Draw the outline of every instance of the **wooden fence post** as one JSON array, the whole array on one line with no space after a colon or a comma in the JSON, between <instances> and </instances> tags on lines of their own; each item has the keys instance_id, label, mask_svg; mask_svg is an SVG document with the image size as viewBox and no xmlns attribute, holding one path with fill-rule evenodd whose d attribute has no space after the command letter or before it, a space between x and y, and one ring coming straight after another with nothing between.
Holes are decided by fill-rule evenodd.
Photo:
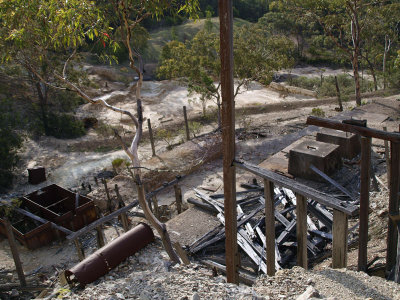
<instances>
[{"instance_id":1,"label":"wooden fence post","mask_svg":"<svg viewBox=\"0 0 400 300\"><path fill-rule=\"evenodd\" d=\"M153 212L157 219L160 219L161 215L160 217L160 212L158 204L158 201L156 196L155 196L151 197L151 199L153 204L154 212Z\"/></svg>"},{"instance_id":2,"label":"wooden fence post","mask_svg":"<svg viewBox=\"0 0 400 300\"><path fill-rule=\"evenodd\" d=\"M8 240L12 254L17 272L20 283L22 287L26 287L26 281L18 251L14 235L12 228L12 226L7 217L4 217L4 222L6 230Z\"/></svg>"},{"instance_id":3,"label":"wooden fence post","mask_svg":"<svg viewBox=\"0 0 400 300\"><path fill-rule=\"evenodd\" d=\"M391 161L390 174L389 197L389 215L399 215L399 198L400 172L399 168L400 162L400 143L391 142ZM386 266L386 270L390 272L395 265L396 261L397 243L398 237L397 230L395 226L388 216L388 230L387 243Z\"/></svg>"},{"instance_id":4,"label":"wooden fence post","mask_svg":"<svg viewBox=\"0 0 400 300\"><path fill-rule=\"evenodd\" d=\"M178 214L180 214L182 211L182 192L180 188L176 183L174 186L176 202L176 206Z\"/></svg>"},{"instance_id":5,"label":"wooden fence post","mask_svg":"<svg viewBox=\"0 0 400 300\"><path fill-rule=\"evenodd\" d=\"M274 199L274 186L272 182L264 178L264 186L265 208L265 225L266 247L266 257L267 271L267 275L274 276L276 271L275 268L275 215L274 217L275 212Z\"/></svg>"},{"instance_id":6,"label":"wooden fence post","mask_svg":"<svg viewBox=\"0 0 400 300\"><path fill-rule=\"evenodd\" d=\"M358 261L358 270L366 272L367 268L368 259L367 256L368 232L369 199L370 183L371 157L371 138L367 137L361 137L361 163L360 204L360 210L359 217L360 221L359 230L359 238Z\"/></svg>"},{"instance_id":7,"label":"wooden fence post","mask_svg":"<svg viewBox=\"0 0 400 300\"><path fill-rule=\"evenodd\" d=\"M183 106L184 122L185 122L186 136L188 142L190 139L190 134L188 120L187 115L186 106Z\"/></svg>"},{"instance_id":8,"label":"wooden fence post","mask_svg":"<svg viewBox=\"0 0 400 300\"><path fill-rule=\"evenodd\" d=\"M390 160L390 155L389 142L386 140L384 140L385 154L386 163L387 169L387 179L388 189L390 189L390 169L391 165ZM383 127L383 130L386 131L387 131L387 127Z\"/></svg>"},{"instance_id":9,"label":"wooden fence post","mask_svg":"<svg viewBox=\"0 0 400 300\"><path fill-rule=\"evenodd\" d=\"M126 212L122 212L120 216L122 225L125 232L127 232L129 229L129 223L128 218ZM115 190L118 201L118 209L119 209L125 206L125 204L122 199L122 197L119 192L118 186L119 185L115 184Z\"/></svg>"},{"instance_id":10,"label":"wooden fence post","mask_svg":"<svg viewBox=\"0 0 400 300\"><path fill-rule=\"evenodd\" d=\"M74 239L74 243L76 248L79 260L81 261L85 259L84 250L82 249L82 245L80 241L79 242L79 238L75 238L77 239Z\"/></svg>"},{"instance_id":11,"label":"wooden fence post","mask_svg":"<svg viewBox=\"0 0 400 300\"><path fill-rule=\"evenodd\" d=\"M152 130L151 123L150 119L147 119L149 135L151 144L152 152L152 156L156 156L154 140L153 132Z\"/></svg>"},{"instance_id":12,"label":"wooden fence post","mask_svg":"<svg viewBox=\"0 0 400 300\"><path fill-rule=\"evenodd\" d=\"M347 265L347 249L348 241L347 243L348 237L348 216L344 213L338 210L333 209L333 236L332 249L333 247L332 254L332 268L345 268Z\"/></svg>"},{"instance_id":13,"label":"wooden fence post","mask_svg":"<svg viewBox=\"0 0 400 300\"><path fill-rule=\"evenodd\" d=\"M343 107L341 98L340 91L338 83L337 76L335 76L335 81L337 96L338 101L339 105L339 111L343 111Z\"/></svg>"},{"instance_id":14,"label":"wooden fence post","mask_svg":"<svg viewBox=\"0 0 400 300\"><path fill-rule=\"evenodd\" d=\"M111 199L110 197L108 188L106 178L105 180L103 177L102 182L104 186L107 198L107 210L110 212L112 212Z\"/></svg>"},{"instance_id":15,"label":"wooden fence post","mask_svg":"<svg viewBox=\"0 0 400 300\"><path fill-rule=\"evenodd\" d=\"M296 225L297 247L297 264L306 270L308 268L307 255L307 199L303 196L299 194L296 194L296 214L297 218Z\"/></svg>"}]
</instances>

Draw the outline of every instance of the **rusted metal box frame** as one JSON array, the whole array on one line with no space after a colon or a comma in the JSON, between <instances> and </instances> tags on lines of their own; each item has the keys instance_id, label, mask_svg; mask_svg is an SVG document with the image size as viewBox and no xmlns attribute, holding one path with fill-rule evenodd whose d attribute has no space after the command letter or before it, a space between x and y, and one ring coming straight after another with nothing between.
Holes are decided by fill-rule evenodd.
<instances>
[{"instance_id":1,"label":"rusted metal box frame","mask_svg":"<svg viewBox=\"0 0 400 300\"><path fill-rule=\"evenodd\" d=\"M36 249L53 241L56 236L57 236L57 232L53 229L49 221L48 223L40 224L31 230L27 232L23 233L17 228L16 223L12 223L12 228L15 238L22 244L29 249L32 250ZM31 211L35 214L43 218L47 216L46 212L41 211L40 208L36 208L27 203L27 199L22 198L22 203L20 207L24 209L28 208ZM6 236L6 232L4 220L0 218L0 234ZM21 215L21 220L30 220L28 217Z\"/></svg>"},{"instance_id":2,"label":"rusted metal box frame","mask_svg":"<svg viewBox=\"0 0 400 300\"><path fill-rule=\"evenodd\" d=\"M50 222L54 223L74 231L78 230L96 220L97 216L93 200L80 194L79 199L79 206L75 209L75 200L76 194L57 185L53 184L22 197L21 208L25 208L29 211L41 217L49 222L39 225L29 232L23 233L13 226L12 226L16 239L28 248L32 250L50 243L57 237L64 237L65 233L52 228ZM55 211L51 210L51 205L63 200L64 198L71 210L60 210L61 214L59 214ZM6 235L4 222L0 217L0 234ZM51 200L43 199L43 195L47 192L53 196ZM60 199L55 195L59 192L59 197L64 197ZM25 219L29 217L22 217Z\"/></svg>"},{"instance_id":3,"label":"rusted metal box frame","mask_svg":"<svg viewBox=\"0 0 400 300\"><path fill-rule=\"evenodd\" d=\"M28 201L34 203L34 205L39 206L44 210L53 213L55 217L48 220L73 231L78 230L97 219L97 216L93 200L85 196L79 195L79 206L75 209L75 200L76 194L55 184L52 184L25 196Z\"/></svg>"}]
</instances>

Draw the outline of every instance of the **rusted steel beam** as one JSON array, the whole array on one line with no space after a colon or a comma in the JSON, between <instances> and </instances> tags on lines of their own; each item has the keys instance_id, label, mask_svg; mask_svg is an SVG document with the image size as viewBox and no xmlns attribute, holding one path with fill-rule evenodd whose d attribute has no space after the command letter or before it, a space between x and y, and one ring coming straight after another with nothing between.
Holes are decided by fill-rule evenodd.
<instances>
[{"instance_id":1,"label":"rusted steel beam","mask_svg":"<svg viewBox=\"0 0 400 300\"><path fill-rule=\"evenodd\" d=\"M308 116L306 124L309 125L314 125L326 128L330 128L347 132L351 132L362 136L386 140L393 142L400 143L400 134L398 133L384 132L386 131L354 125L343 123L339 121L331 120L312 116Z\"/></svg>"},{"instance_id":2,"label":"rusted steel beam","mask_svg":"<svg viewBox=\"0 0 400 300\"><path fill-rule=\"evenodd\" d=\"M233 62L233 7L232 0L219 0L220 36L221 81L222 109L223 170L225 218L226 238L225 246L226 248L226 258L227 282L239 284L238 267L237 225L235 170L233 163L235 156L235 124Z\"/></svg>"},{"instance_id":3,"label":"rusted steel beam","mask_svg":"<svg viewBox=\"0 0 400 300\"><path fill-rule=\"evenodd\" d=\"M370 180L371 160L371 138L362 137L361 142L361 167L360 200L360 213L359 238L358 261L358 270L366 272L367 268L367 255L368 233L368 225L369 203Z\"/></svg>"},{"instance_id":4,"label":"rusted steel beam","mask_svg":"<svg viewBox=\"0 0 400 300\"><path fill-rule=\"evenodd\" d=\"M391 142L391 160L389 190L389 215L399 215L399 201L400 169L400 143ZM386 270L390 272L396 262L396 258L397 244L398 236L396 228L392 221L391 221L389 217L388 222L387 251L386 258Z\"/></svg>"}]
</instances>

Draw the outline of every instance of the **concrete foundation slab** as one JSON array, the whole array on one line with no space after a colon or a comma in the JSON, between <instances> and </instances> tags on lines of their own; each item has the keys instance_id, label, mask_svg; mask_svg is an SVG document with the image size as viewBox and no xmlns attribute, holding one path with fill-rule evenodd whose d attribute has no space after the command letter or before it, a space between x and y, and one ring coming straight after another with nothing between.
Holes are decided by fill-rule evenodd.
<instances>
[{"instance_id":1,"label":"concrete foundation slab","mask_svg":"<svg viewBox=\"0 0 400 300\"><path fill-rule=\"evenodd\" d=\"M339 151L339 146L337 145L315 141L304 141L289 151L289 166L288 171L292 176L318 181L322 181L322 178L310 169L310 166L313 165L326 174L331 174L340 167L341 167L342 163Z\"/></svg>"},{"instance_id":2,"label":"concrete foundation slab","mask_svg":"<svg viewBox=\"0 0 400 300\"><path fill-rule=\"evenodd\" d=\"M339 145L339 152L342 157L347 159L351 159L360 154L361 150L360 137L358 135L337 130L323 128L320 132L317 133L316 138L317 141L334 144Z\"/></svg>"}]
</instances>

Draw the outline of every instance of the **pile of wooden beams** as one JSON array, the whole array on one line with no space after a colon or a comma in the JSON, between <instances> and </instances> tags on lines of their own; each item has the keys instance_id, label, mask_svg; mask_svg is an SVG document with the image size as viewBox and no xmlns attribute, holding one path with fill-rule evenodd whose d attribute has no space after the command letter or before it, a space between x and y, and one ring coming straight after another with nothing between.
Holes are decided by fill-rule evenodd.
<instances>
[{"instance_id":1,"label":"pile of wooden beams","mask_svg":"<svg viewBox=\"0 0 400 300\"><path fill-rule=\"evenodd\" d=\"M248 259L247 266L254 272L267 273L266 260L265 217L264 211L265 201L263 194L263 187L252 184L242 184L246 190L237 193L237 234L238 245ZM275 269L280 269L296 265L296 250L297 246L296 237L296 196L292 191L286 188L274 187L275 217ZM223 194L208 195L195 189L197 199L189 198L188 202L211 212L216 213L221 225L215 228L188 246L186 250L193 256L203 259L213 260L217 262L223 262L223 254L225 250L225 239ZM309 213L307 217L307 242L308 261L311 265L325 255L326 250L330 250L332 241L333 216L331 212L321 204L309 199L307 203L307 209ZM245 259L241 259L243 264Z\"/></svg>"}]
</instances>

